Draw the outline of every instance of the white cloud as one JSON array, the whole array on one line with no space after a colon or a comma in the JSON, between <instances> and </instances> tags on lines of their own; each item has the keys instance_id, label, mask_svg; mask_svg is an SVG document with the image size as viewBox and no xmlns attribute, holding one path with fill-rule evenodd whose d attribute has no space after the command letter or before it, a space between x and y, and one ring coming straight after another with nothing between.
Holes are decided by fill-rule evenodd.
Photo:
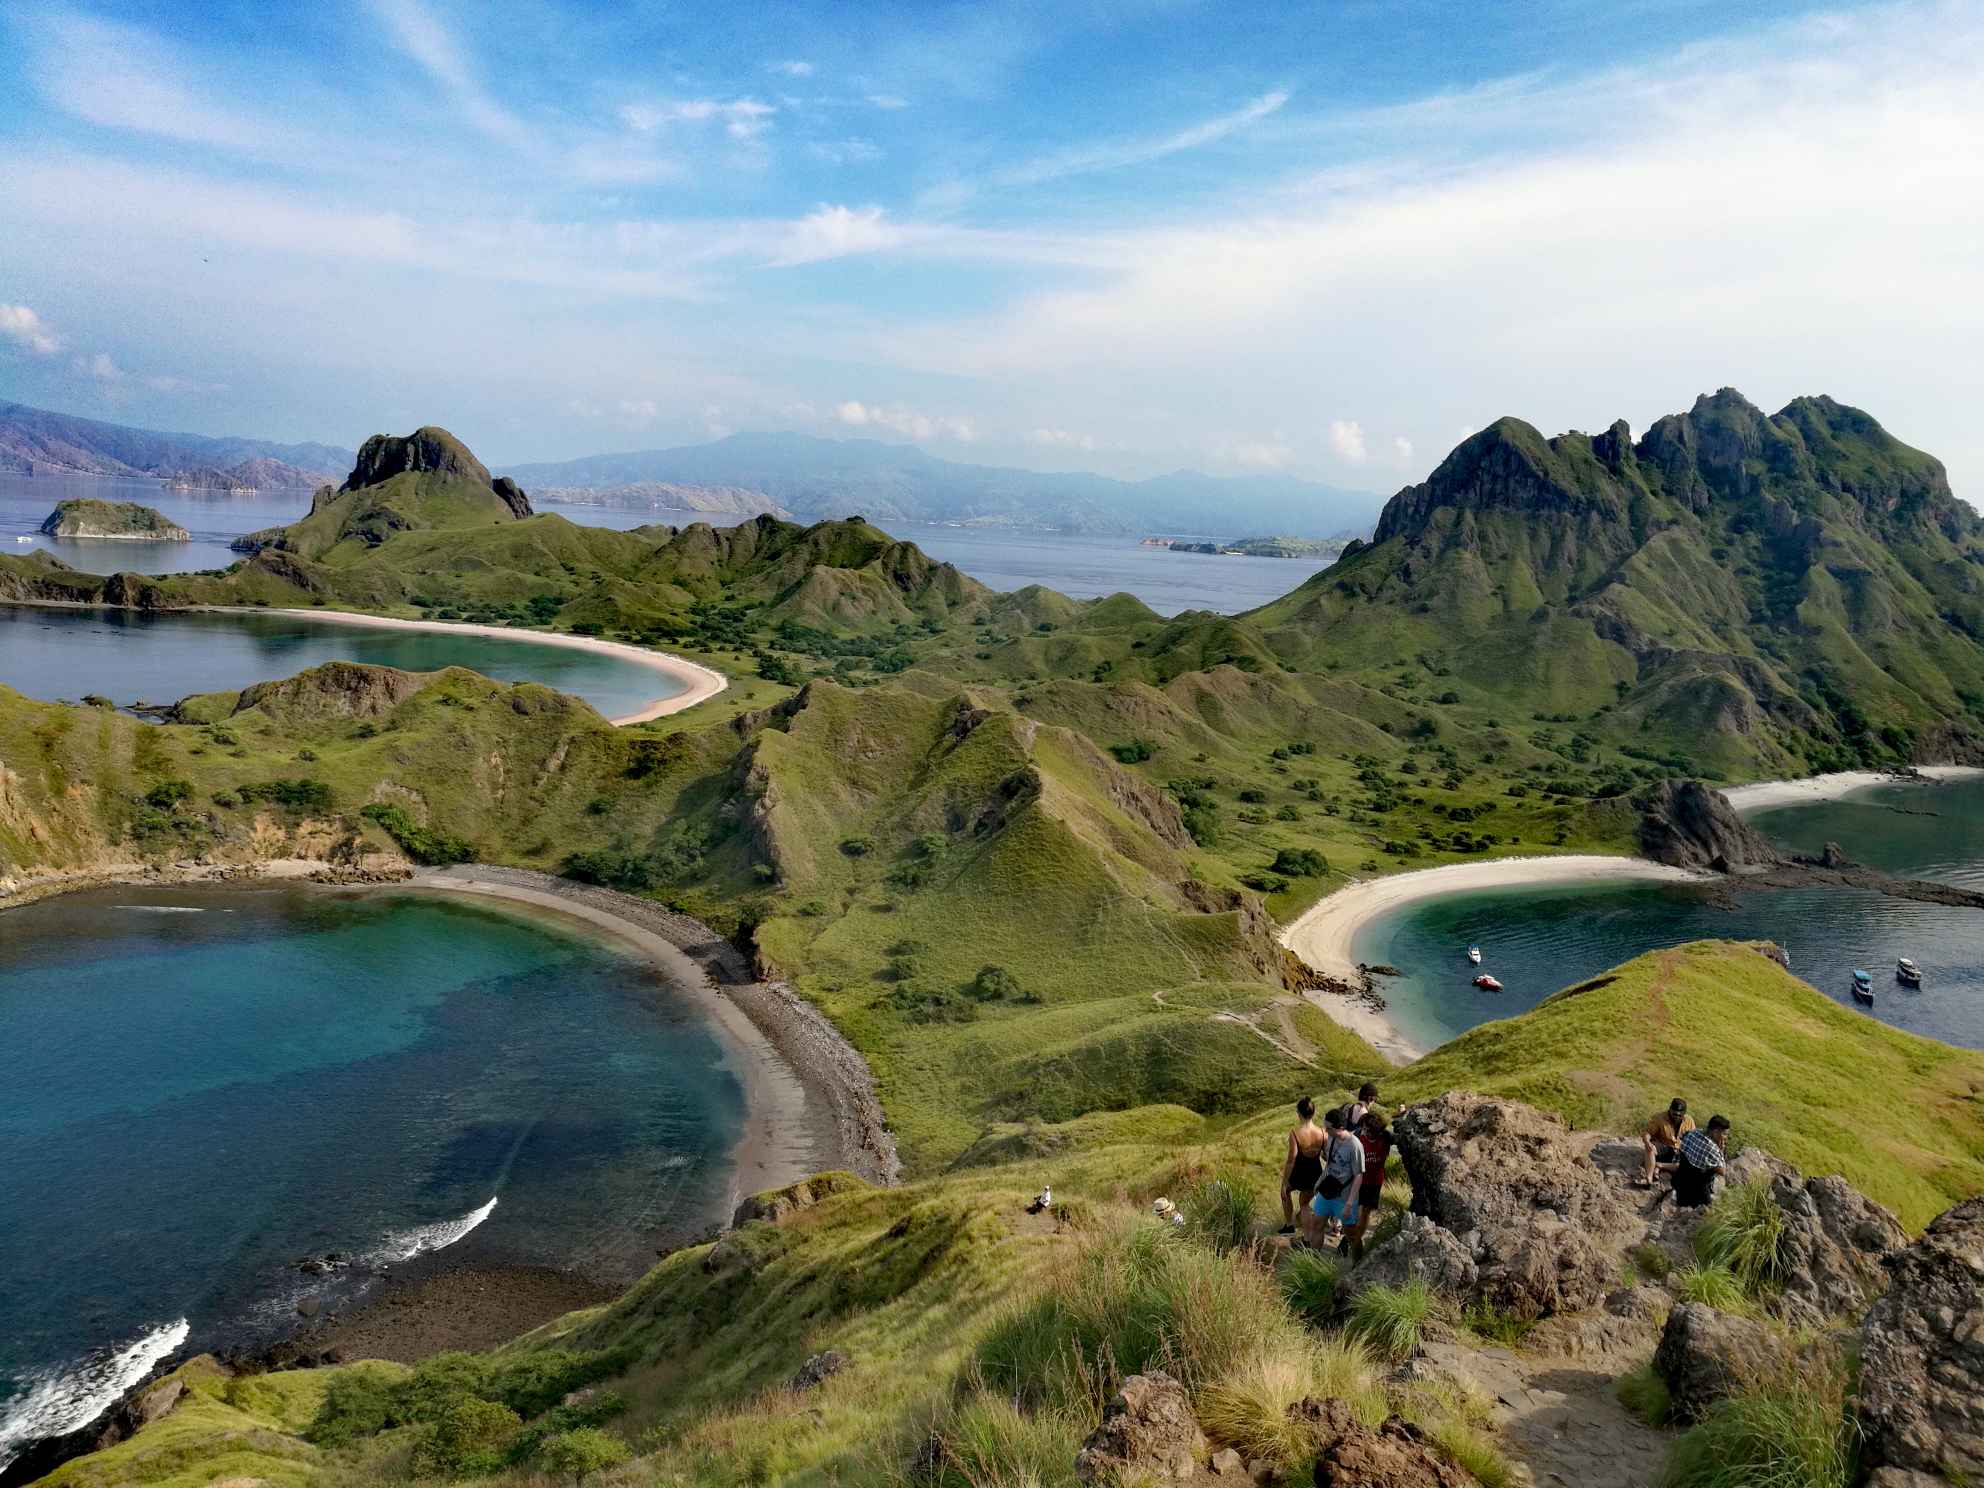
<instances>
[{"instance_id":1,"label":"white cloud","mask_svg":"<svg viewBox=\"0 0 1984 1488\"><path fill-rule=\"evenodd\" d=\"M1028 442L1037 446L1095 451L1098 447L1098 442L1094 436L1055 428L1035 428L1026 437Z\"/></svg>"},{"instance_id":2,"label":"white cloud","mask_svg":"<svg viewBox=\"0 0 1984 1488\"><path fill-rule=\"evenodd\" d=\"M1329 429L1329 441L1334 452L1341 458L1354 463L1361 462L1367 458L1365 435L1360 423L1355 420L1332 420Z\"/></svg>"},{"instance_id":3,"label":"white cloud","mask_svg":"<svg viewBox=\"0 0 1984 1488\"><path fill-rule=\"evenodd\" d=\"M628 128L641 133L651 133L673 123L721 123L726 134L734 139L747 140L755 138L770 128L777 107L749 98L726 100L703 98L624 104L617 115Z\"/></svg>"},{"instance_id":4,"label":"white cloud","mask_svg":"<svg viewBox=\"0 0 1984 1488\"><path fill-rule=\"evenodd\" d=\"M77 356L73 364L76 370L104 384L121 383L125 374L107 353L99 352L90 357Z\"/></svg>"},{"instance_id":5,"label":"white cloud","mask_svg":"<svg viewBox=\"0 0 1984 1488\"><path fill-rule=\"evenodd\" d=\"M858 137L850 137L839 141L817 141L808 146L809 153L824 162L838 166L872 163L882 158L883 151L872 142Z\"/></svg>"},{"instance_id":6,"label":"white cloud","mask_svg":"<svg viewBox=\"0 0 1984 1488\"><path fill-rule=\"evenodd\" d=\"M1291 95L1278 89L1257 98L1241 109L1164 136L1110 141L1051 154L998 173L995 179L1002 185L1030 185L1071 176L1144 163L1207 145L1244 129L1281 109Z\"/></svg>"},{"instance_id":7,"label":"white cloud","mask_svg":"<svg viewBox=\"0 0 1984 1488\"><path fill-rule=\"evenodd\" d=\"M62 342L31 307L23 304L0 304L0 335L39 355L50 355L61 351Z\"/></svg>"},{"instance_id":8,"label":"white cloud","mask_svg":"<svg viewBox=\"0 0 1984 1488\"><path fill-rule=\"evenodd\" d=\"M877 252L900 244L904 235L886 219L882 207L853 208L833 205L823 206L790 227L785 240L770 261L777 266L793 266L856 254Z\"/></svg>"},{"instance_id":9,"label":"white cloud","mask_svg":"<svg viewBox=\"0 0 1984 1488\"><path fill-rule=\"evenodd\" d=\"M875 108L890 111L908 108L908 100L898 95L883 93L867 94L867 102Z\"/></svg>"},{"instance_id":10,"label":"white cloud","mask_svg":"<svg viewBox=\"0 0 1984 1488\"><path fill-rule=\"evenodd\" d=\"M226 391L225 384L186 378L174 375L150 375L142 379L144 386L154 391L170 394L213 393Z\"/></svg>"},{"instance_id":11,"label":"white cloud","mask_svg":"<svg viewBox=\"0 0 1984 1488\"><path fill-rule=\"evenodd\" d=\"M1399 461L1408 461L1412 458L1414 448L1412 442L1407 438L1400 436L1394 438L1393 444Z\"/></svg>"},{"instance_id":12,"label":"white cloud","mask_svg":"<svg viewBox=\"0 0 1984 1488\"><path fill-rule=\"evenodd\" d=\"M637 422L650 422L658 416L660 409L656 401L651 399L621 399L618 405L619 412L624 419Z\"/></svg>"},{"instance_id":13,"label":"white cloud","mask_svg":"<svg viewBox=\"0 0 1984 1488\"><path fill-rule=\"evenodd\" d=\"M976 427L970 419L956 416L922 414L899 405L887 407L850 400L838 404L834 411L836 421L851 427L885 429L917 441L940 439L969 443L977 439Z\"/></svg>"},{"instance_id":14,"label":"white cloud","mask_svg":"<svg viewBox=\"0 0 1984 1488\"><path fill-rule=\"evenodd\" d=\"M770 71L789 77L801 79L811 77L815 71L814 63L805 60L793 59L773 62L767 65Z\"/></svg>"}]
</instances>

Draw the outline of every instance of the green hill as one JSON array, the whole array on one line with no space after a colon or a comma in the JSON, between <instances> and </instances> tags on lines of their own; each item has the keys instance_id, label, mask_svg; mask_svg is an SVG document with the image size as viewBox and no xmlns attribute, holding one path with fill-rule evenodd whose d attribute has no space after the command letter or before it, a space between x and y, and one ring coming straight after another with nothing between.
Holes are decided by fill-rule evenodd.
<instances>
[{"instance_id":1,"label":"green hill","mask_svg":"<svg viewBox=\"0 0 1984 1488\"><path fill-rule=\"evenodd\" d=\"M1984 522L1952 495L1940 462L1893 439L1868 415L1825 398L1800 398L1770 418L1728 388L1658 422L1635 444L1623 422L1596 437L1572 432L1547 440L1521 420L1503 418L1459 445L1424 484L1399 492L1383 512L1374 539L1289 595L1246 616L1285 666L1369 671L1451 663L1462 701L1480 707L1582 717L1602 712L1602 731L1727 770L1784 773L1886 760L1946 758L1984 746Z\"/></svg>"},{"instance_id":2,"label":"green hill","mask_svg":"<svg viewBox=\"0 0 1984 1488\"><path fill-rule=\"evenodd\" d=\"M108 501L94 498L79 498L61 501L41 525L41 532L59 537L187 541L190 534L154 509L137 503Z\"/></svg>"}]
</instances>

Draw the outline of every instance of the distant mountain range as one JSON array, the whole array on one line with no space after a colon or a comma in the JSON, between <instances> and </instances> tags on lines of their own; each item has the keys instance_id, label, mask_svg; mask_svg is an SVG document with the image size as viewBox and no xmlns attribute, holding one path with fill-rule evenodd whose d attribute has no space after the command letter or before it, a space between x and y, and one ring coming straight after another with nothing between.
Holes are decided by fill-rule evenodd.
<instances>
[{"instance_id":1,"label":"distant mountain range","mask_svg":"<svg viewBox=\"0 0 1984 1488\"><path fill-rule=\"evenodd\" d=\"M862 439L836 440L786 433L745 433L700 445L505 468L525 489L626 487L646 482L755 490L801 518L841 517L1039 528L1100 534L1143 533L1167 529L1219 538L1271 531L1316 538L1368 531L1384 499L1375 493L1345 490L1280 475L1218 477L1188 470L1134 482L1081 472L1050 473L961 463L934 457L915 447Z\"/></svg>"},{"instance_id":2,"label":"distant mountain range","mask_svg":"<svg viewBox=\"0 0 1984 1488\"><path fill-rule=\"evenodd\" d=\"M158 432L86 419L11 402L0 402L0 473L42 476L72 474L163 479L190 487L223 489L336 482L353 463L353 451L319 443L286 444L256 439Z\"/></svg>"},{"instance_id":3,"label":"distant mountain range","mask_svg":"<svg viewBox=\"0 0 1984 1488\"><path fill-rule=\"evenodd\" d=\"M948 461L913 447L863 439L836 440L789 433L751 433L693 446L506 467L505 472L527 490L557 490L559 498L640 507L667 495L685 508L720 515L786 513L809 519L858 515L874 519L1112 534L1171 532L1220 539L1274 531L1308 539L1367 534L1384 499L1376 493L1342 489L1281 475L1221 477L1188 470L1134 482L1083 472L1042 472ZM247 438L164 433L96 421L14 403L0 403L0 473L151 478L198 489L263 489L336 483L352 465L353 451L319 443L283 444Z\"/></svg>"}]
</instances>

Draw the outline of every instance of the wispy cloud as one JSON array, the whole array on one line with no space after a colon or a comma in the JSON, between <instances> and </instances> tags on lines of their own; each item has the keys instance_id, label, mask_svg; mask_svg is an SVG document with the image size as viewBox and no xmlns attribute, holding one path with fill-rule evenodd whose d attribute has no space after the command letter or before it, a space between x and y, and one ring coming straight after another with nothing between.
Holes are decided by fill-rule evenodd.
<instances>
[{"instance_id":1,"label":"wispy cloud","mask_svg":"<svg viewBox=\"0 0 1984 1488\"><path fill-rule=\"evenodd\" d=\"M1331 447L1338 457L1353 463L1359 463L1367 458L1365 434L1359 421L1338 419L1332 421L1329 427L1329 438Z\"/></svg>"},{"instance_id":2,"label":"wispy cloud","mask_svg":"<svg viewBox=\"0 0 1984 1488\"><path fill-rule=\"evenodd\" d=\"M836 166L870 164L881 159L884 152L871 141L856 136L832 141L815 141L808 145L808 152L815 158Z\"/></svg>"},{"instance_id":3,"label":"wispy cloud","mask_svg":"<svg viewBox=\"0 0 1984 1488\"><path fill-rule=\"evenodd\" d=\"M768 70L791 78L802 79L811 77L816 69L812 62L800 59L790 59L768 63Z\"/></svg>"},{"instance_id":4,"label":"wispy cloud","mask_svg":"<svg viewBox=\"0 0 1984 1488\"><path fill-rule=\"evenodd\" d=\"M0 304L0 336L38 355L53 355L62 349L62 342L31 307L23 304Z\"/></svg>"},{"instance_id":5,"label":"wispy cloud","mask_svg":"<svg viewBox=\"0 0 1984 1488\"><path fill-rule=\"evenodd\" d=\"M901 110L909 107L909 100L898 95L885 93L868 94L866 100L873 107L887 111Z\"/></svg>"},{"instance_id":6,"label":"wispy cloud","mask_svg":"<svg viewBox=\"0 0 1984 1488\"><path fill-rule=\"evenodd\" d=\"M1077 175L1141 164L1206 146L1241 131L1282 109L1291 95L1285 90L1276 90L1256 98L1242 108L1167 135L1121 139L1082 146L1047 155L997 173L994 178L1002 186L1032 185Z\"/></svg>"},{"instance_id":7,"label":"wispy cloud","mask_svg":"<svg viewBox=\"0 0 1984 1488\"><path fill-rule=\"evenodd\" d=\"M1411 440L1402 436L1394 438L1393 444L1396 455L1400 461L1408 461L1413 457L1414 447Z\"/></svg>"},{"instance_id":8,"label":"wispy cloud","mask_svg":"<svg viewBox=\"0 0 1984 1488\"><path fill-rule=\"evenodd\" d=\"M1031 430L1027 436L1027 443L1043 447L1092 451L1098 449L1098 442L1093 435L1077 433L1063 429L1042 427Z\"/></svg>"},{"instance_id":9,"label":"wispy cloud","mask_svg":"<svg viewBox=\"0 0 1984 1488\"><path fill-rule=\"evenodd\" d=\"M373 8L398 46L449 92L469 123L482 133L512 143L523 143L529 135L525 125L493 99L480 82L467 52L456 37L417 0L372 0Z\"/></svg>"},{"instance_id":10,"label":"wispy cloud","mask_svg":"<svg viewBox=\"0 0 1984 1488\"><path fill-rule=\"evenodd\" d=\"M905 233L887 219L884 210L879 205L853 209L844 205L825 205L790 227L770 262L778 266L794 266L853 254L877 252L897 246L905 239Z\"/></svg>"},{"instance_id":11,"label":"wispy cloud","mask_svg":"<svg viewBox=\"0 0 1984 1488\"><path fill-rule=\"evenodd\" d=\"M928 415L898 405L882 406L849 400L837 405L833 413L838 422L851 427L884 429L918 441L938 439L967 443L974 442L978 437L975 423L969 418L951 415Z\"/></svg>"},{"instance_id":12,"label":"wispy cloud","mask_svg":"<svg viewBox=\"0 0 1984 1488\"><path fill-rule=\"evenodd\" d=\"M79 356L73 360L76 371L94 379L101 384L114 384L123 382L125 374L109 354L100 352L90 356Z\"/></svg>"},{"instance_id":13,"label":"wispy cloud","mask_svg":"<svg viewBox=\"0 0 1984 1488\"><path fill-rule=\"evenodd\" d=\"M727 136L740 140L752 139L769 129L777 107L752 98L725 100L700 98L627 103L618 110L618 116L628 128L641 133L652 133L672 124L720 122Z\"/></svg>"}]
</instances>

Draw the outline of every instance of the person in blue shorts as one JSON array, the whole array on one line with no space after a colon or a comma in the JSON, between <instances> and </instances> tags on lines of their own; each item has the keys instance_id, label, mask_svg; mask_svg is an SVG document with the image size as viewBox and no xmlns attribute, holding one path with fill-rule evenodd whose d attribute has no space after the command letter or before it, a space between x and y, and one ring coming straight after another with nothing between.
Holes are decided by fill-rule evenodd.
<instances>
[{"instance_id":1,"label":"person in blue shorts","mask_svg":"<svg viewBox=\"0 0 1984 1488\"><path fill-rule=\"evenodd\" d=\"M1322 1175L1310 1206L1307 1239L1312 1246L1339 1243L1346 1228L1355 1223L1365 1161L1363 1146L1349 1131L1346 1112L1339 1107L1327 1113Z\"/></svg>"}]
</instances>

